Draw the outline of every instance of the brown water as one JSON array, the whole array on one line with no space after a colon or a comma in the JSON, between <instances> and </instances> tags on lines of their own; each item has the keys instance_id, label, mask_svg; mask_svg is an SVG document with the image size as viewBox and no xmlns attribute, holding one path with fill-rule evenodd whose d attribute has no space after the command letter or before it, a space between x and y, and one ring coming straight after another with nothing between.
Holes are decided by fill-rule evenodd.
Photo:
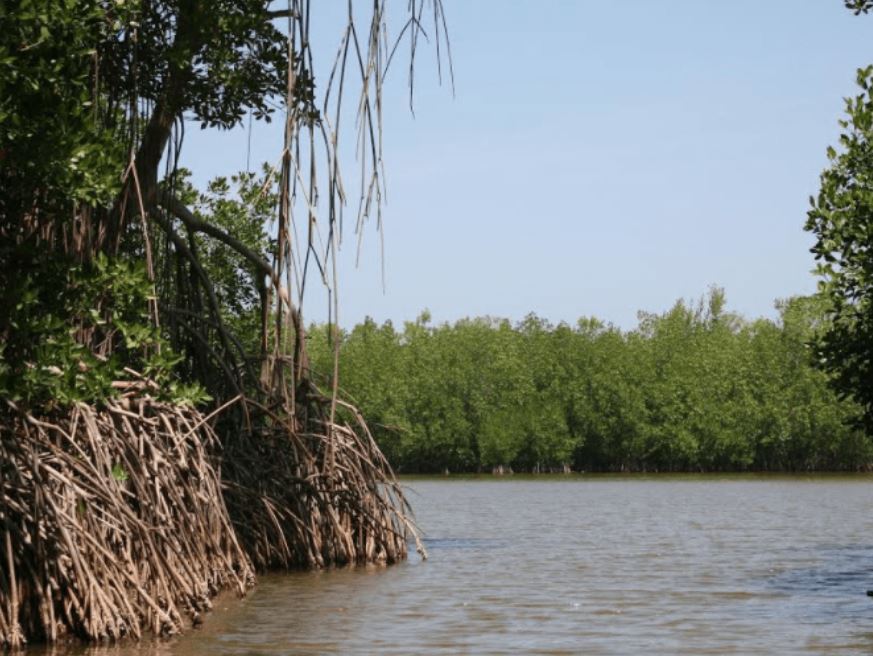
<instances>
[{"instance_id":1,"label":"brown water","mask_svg":"<svg viewBox=\"0 0 873 656\"><path fill-rule=\"evenodd\" d=\"M248 599L223 599L201 628L173 641L134 648L87 649L89 655L294 654L637 654L810 653L873 654L873 600L864 593L873 587L873 477L606 477L570 476L537 478L406 480L431 556L426 563L414 555L400 566L265 576Z\"/></svg>"}]
</instances>

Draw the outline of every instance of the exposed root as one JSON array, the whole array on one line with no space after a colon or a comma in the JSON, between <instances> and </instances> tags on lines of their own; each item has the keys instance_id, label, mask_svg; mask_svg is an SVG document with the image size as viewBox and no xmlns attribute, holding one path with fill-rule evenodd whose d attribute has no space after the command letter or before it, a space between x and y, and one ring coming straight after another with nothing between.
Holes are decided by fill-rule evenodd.
<instances>
[{"instance_id":1,"label":"exposed root","mask_svg":"<svg viewBox=\"0 0 873 656\"><path fill-rule=\"evenodd\" d=\"M426 557L406 501L391 469L357 411L341 403L348 422L332 422L324 418L327 400L314 396L308 402L310 418L284 417L255 402L249 401L257 429L226 439L222 477L226 487L226 500L241 542L257 568L261 570L276 567L317 567L361 563L393 563L406 558L408 540L413 539L421 556Z\"/></svg>"},{"instance_id":2,"label":"exposed root","mask_svg":"<svg viewBox=\"0 0 873 656\"><path fill-rule=\"evenodd\" d=\"M51 417L35 417L7 402L0 412L0 646L19 647L28 640L55 641L68 634L92 641L140 636L147 631L160 635L174 634L210 606L210 598L223 588L233 587L241 593L254 581L250 561L237 542L221 492L218 475L211 462L218 445L214 433L196 409L157 402L141 392L139 397L108 404L99 411L83 404Z\"/></svg>"},{"instance_id":3,"label":"exposed root","mask_svg":"<svg viewBox=\"0 0 873 656\"><path fill-rule=\"evenodd\" d=\"M247 400L252 429L225 435L222 452L209 422L196 409L157 402L139 389L99 410L83 404L49 417L36 417L8 402L0 410L0 646L18 648L30 640L54 642L67 635L93 641L176 633L210 607L210 599L221 589L232 588L243 594L253 582L253 568L319 567L360 563L394 563L406 557L408 540L414 539L422 557L426 557L400 487L358 411L338 400L337 422L328 421L329 400L312 391L302 405L307 417L287 417L252 400Z\"/></svg>"}]
</instances>

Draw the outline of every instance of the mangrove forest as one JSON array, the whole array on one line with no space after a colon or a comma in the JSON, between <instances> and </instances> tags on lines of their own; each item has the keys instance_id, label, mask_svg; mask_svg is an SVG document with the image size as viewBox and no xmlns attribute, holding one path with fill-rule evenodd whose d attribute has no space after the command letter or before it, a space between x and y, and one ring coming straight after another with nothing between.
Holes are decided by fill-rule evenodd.
<instances>
[{"instance_id":1,"label":"mangrove forest","mask_svg":"<svg viewBox=\"0 0 873 656\"><path fill-rule=\"evenodd\" d=\"M797 297L778 302L778 319L747 319L727 310L724 290L714 288L697 301L680 301L663 314L640 312L638 327L626 331L594 318L582 318L574 325L554 325L532 314L517 322L485 317L433 325L427 312L400 328L368 320L339 335L339 381L370 420L377 442L395 466L403 472L556 471L861 471L873 465L873 448L857 421L859 405L840 396L829 384L829 376L814 365L811 342L823 324L825 308L818 297ZM311 356L327 365L332 353L325 327L312 326L309 332Z\"/></svg>"},{"instance_id":2,"label":"mangrove forest","mask_svg":"<svg viewBox=\"0 0 873 656\"><path fill-rule=\"evenodd\" d=\"M334 29L340 48L317 84L310 26L317 21L309 0L293 0L278 8L265 0L68 0L11 0L0 9L0 649L30 642L173 635L198 620L221 589L245 593L261 569L398 562L417 535L401 490L359 411L330 387L320 388L310 374L301 309L306 281L336 290L332 268L346 206L361 228L379 212L383 189L381 92L392 56L407 58L410 89L415 48L428 23L431 44L446 46L440 1L411 3L388 40L385 2L341 13ZM284 135L263 175L240 176L233 194L218 182L210 189L212 205L193 192L179 164L187 129L223 130L270 119L282 122ZM360 188L344 184L339 163L346 132L363 155L359 160Z\"/></svg>"}]
</instances>

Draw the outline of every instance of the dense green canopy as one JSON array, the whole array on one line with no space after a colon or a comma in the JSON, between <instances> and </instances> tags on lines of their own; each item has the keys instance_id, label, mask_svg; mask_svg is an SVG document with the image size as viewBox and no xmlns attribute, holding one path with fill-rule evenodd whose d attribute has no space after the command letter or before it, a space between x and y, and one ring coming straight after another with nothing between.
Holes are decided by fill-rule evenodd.
<instances>
[{"instance_id":1,"label":"dense green canopy","mask_svg":"<svg viewBox=\"0 0 873 656\"><path fill-rule=\"evenodd\" d=\"M486 318L460 320L454 324L431 325L426 313L399 331L389 322L379 325L369 320L340 336L340 382L371 420L382 449L402 471L481 471L502 465L525 471L562 470L566 464L578 470L613 471L853 470L873 464L873 450L864 434L845 425L858 409L850 402L839 400L827 384L827 375L813 368L807 344L822 319L821 302L813 298L795 298L779 303L780 321L746 319L726 311L723 293L716 288L697 304L679 302L663 315L641 313L638 328L626 332L588 317L573 326L552 324L531 314L519 323ZM325 330L312 329L310 348L319 369L326 371L331 354Z\"/></svg>"}]
</instances>

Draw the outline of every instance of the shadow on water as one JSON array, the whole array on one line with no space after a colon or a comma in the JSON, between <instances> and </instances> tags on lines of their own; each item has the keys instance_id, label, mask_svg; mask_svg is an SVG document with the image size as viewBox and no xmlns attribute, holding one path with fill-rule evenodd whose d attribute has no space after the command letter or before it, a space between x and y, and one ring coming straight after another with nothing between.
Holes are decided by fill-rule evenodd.
<instances>
[{"instance_id":1,"label":"shadow on water","mask_svg":"<svg viewBox=\"0 0 873 656\"><path fill-rule=\"evenodd\" d=\"M873 590L873 545L860 544L856 545L824 546L812 549L808 555L816 563L810 566L785 570L766 579L764 586L766 592L786 595L785 603L781 605L787 619L810 624L844 623L857 624L856 628L867 632L873 613L873 598L867 596L867 590Z\"/></svg>"}]
</instances>

